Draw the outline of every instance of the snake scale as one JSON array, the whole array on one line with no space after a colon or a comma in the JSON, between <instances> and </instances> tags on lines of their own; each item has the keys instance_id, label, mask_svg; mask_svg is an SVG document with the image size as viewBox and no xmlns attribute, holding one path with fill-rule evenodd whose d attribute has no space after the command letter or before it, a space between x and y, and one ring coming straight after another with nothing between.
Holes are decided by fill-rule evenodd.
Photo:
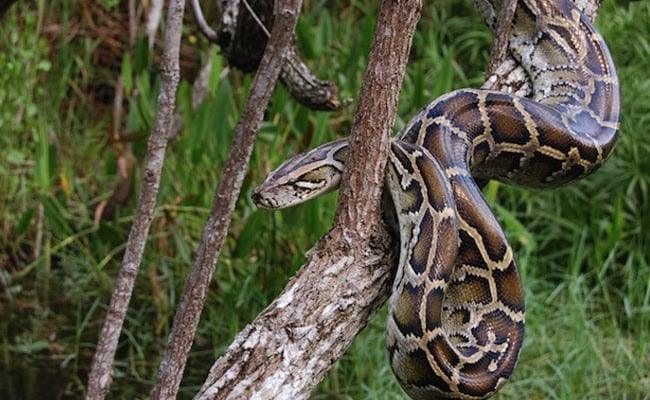
<instances>
[{"instance_id":1,"label":"snake scale","mask_svg":"<svg viewBox=\"0 0 650 400\"><path fill-rule=\"evenodd\" d=\"M597 169L608 157L616 141L619 113L619 93L616 73L605 42L588 19L568 0L519 0L516 7L508 44L509 53L526 72L534 92L528 99L497 91L464 88L441 96L422 109L393 139L384 183L399 226L400 258L389 306L387 326L387 345L392 369L405 391L414 399L458 398L473 399L490 397L503 386L516 365L523 339L525 311L523 291L511 247L479 188L490 179L531 188L554 188L582 178ZM347 155L347 140L337 140L286 161L253 192L253 199L260 208L275 209L297 204L338 186ZM501 1L482 1L482 14L499 15Z\"/></svg>"}]
</instances>

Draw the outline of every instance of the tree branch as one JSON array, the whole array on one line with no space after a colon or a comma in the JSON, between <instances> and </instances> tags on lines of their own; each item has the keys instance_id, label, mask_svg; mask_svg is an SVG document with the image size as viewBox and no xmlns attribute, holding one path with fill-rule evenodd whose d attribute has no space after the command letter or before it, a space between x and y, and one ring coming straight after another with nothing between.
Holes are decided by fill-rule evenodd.
<instances>
[{"instance_id":1,"label":"tree branch","mask_svg":"<svg viewBox=\"0 0 650 400\"><path fill-rule=\"evenodd\" d=\"M88 382L87 399L103 399L109 390L112 379L111 373L118 341L142 257L153 216L169 134L171 130L176 99L176 93L180 77L179 60L182 22L185 0L170 0L166 28L161 68L161 85L155 124L149 140L146 154L143 181L136 213L130 233L121 267L94 357Z\"/></svg>"},{"instance_id":2,"label":"tree branch","mask_svg":"<svg viewBox=\"0 0 650 400\"><path fill-rule=\"evenodd\" d=\"M488 20L488 24L494 32L495 34L491 51L490 60L488 65L486 74L490 76L495 74L499 66L503 64L510 57L508 53L508 42L510 35L513 20L517 4L517 0L505 0L502 5L502 9L498 11L498 17L495 22L494 22Z\"/></svg>"},{"instance_id":3,"label":"tree branch","mask_svg":"<svg viewBox=\"0 0 650 400\"><path fill-rule=\"evenodd\" d=\"M273 0L253 0L249 1L235 0L225 0L217 2L221 9L221 26L216 32L209 26L204 17L198 0L192 0L191 4L194 12L196 22L203 34L211 41L219 45L224 53L230 65L245 72L252 72L258 68L269 34L267 27L273 25ZM309 69L299 55L295 42L295 36L292 31L289 36L292 38L280 78L282 83L288 91L297 101L313 110L332 111L340 109L344 105L338 98L338 88L333 83L318 79Z\"/></svg>"},{"instance_id":4,"label":"tree branch","mask_svg":"<svg viewBox=\"0 0 650 400\"><path fill-rule=\"evenodd\" d=\"M391 247L391 238L380 220L380 198L383 186L384 171L399 94L414 30L419 17L422 2L385 0L382 4L350 141L350 153L341 188L335 226L308 254L308 260L278 298L235 338L224 356L215 363L196 399L226 399L247 398L306 399L332 365L349 346L356 335L387 299L394 274L395 257Z\"/></svg>"},{"instance_id":5,"label":"tree branch","mask_svg":"<svg viewBox=\"0 0 650 400\"><path fill-rule=\"evenodd\" d=\"M209 40L213 43L217 43L218 39L217 32L212 29L207 22L204 17L200 5L199 0L190 0L190 2L193 12L197 25L203 34Z\"/></svg>"},{"instance_id":6,"label":"tree branch","mask_svg":"<svg viewBox=\"0 0 650 400\"><path fill-rule=\"evenodd\" d=\"M203 233L203 237L191 270L185 284L184 292L174 320L168 344L153 391L153 397L157 399L172 399L176 397L186 363L189 351L192 345L209 286L231 219L253 148L255 138L282 67L288 46L300 11L302 0L286 0L280 2L269 40L235 133L235 137L215 195L210 215Z\"/></svg>"},{"instance_id":7,"label":"tree branch","mask_svg":"<svg viewBox=\"0 0 650 400\"><path fill-rule=\"evenodd\" d=\"M420 2L401 2L387 0L383 2L350 139L350 148L340 192L334 227L307 255L308 260L275 301L238 334L222 358L215 362L196 400L252 398L306 399L331 366L344 352L357 334L388 297L396 258L389 244L391 240L379 219L379 205L385 164L398 96L413 31L419 17ZM507 35L508 30L501 27L499 35Z\"/></svg>"}]
</instances>

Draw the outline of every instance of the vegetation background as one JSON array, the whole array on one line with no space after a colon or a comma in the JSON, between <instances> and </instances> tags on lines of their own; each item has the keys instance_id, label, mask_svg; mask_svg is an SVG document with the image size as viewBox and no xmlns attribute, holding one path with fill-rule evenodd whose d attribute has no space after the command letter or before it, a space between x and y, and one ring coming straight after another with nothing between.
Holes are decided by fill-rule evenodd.
<instances>
[{"instance_id":1,"label":"vegetation background","mask_svg":"<svg viewBox=\"0 0 650 400\"><path fill-rule=\"evenodd\" d=\"M0 393L6 399L81 398L90 363L136 204L144 147L154 119L159 77L159 41L150 49L145 35L139 31L134 47L129 47L126 3L115 0L39 0L14 4L0 24L0 323ZM650 140L650 1L605 0L597 22L618 65L623 103L620 140L613 156L602 169L582 182L551 192L536 192L492 183L484 190L515 248L526 291L527 335L517 371L498 397L502 399L650 399ZM217 50L199 35L188 12L181 63L183 74L178 103L183 128L168 150L157 211L117 356L112 398L146 398L154 379L186 273L193 257L251 77L227 68ZM249 193L268 171L293 154L347 134L355 105L334 113L315 113L295 103L281 87L277 89L263 125L231 230L222 255L184 379L181 396L189 398L199 386L213 360L221 354L237 332L269 304L304 260L303 255L331 225L336 194L282 212L262 212L252 205ZM455 88L481 85L492 37L474 11L471 1L427 1L416 35L399 108L397 129L426 102ZM377 2L306 0L298 27L299 47L318 76L336 82L343 98L356 99L377 15ZM314 399L397 399L405 397L390 371L384 350L384 312L373 320L314 393ZM196 109L191 108L192 83L200 66L209 59L213 63L208 96ZM123 120L115 136L113 98L118 77L125 85Z\"/></svg>"}]
</instances>

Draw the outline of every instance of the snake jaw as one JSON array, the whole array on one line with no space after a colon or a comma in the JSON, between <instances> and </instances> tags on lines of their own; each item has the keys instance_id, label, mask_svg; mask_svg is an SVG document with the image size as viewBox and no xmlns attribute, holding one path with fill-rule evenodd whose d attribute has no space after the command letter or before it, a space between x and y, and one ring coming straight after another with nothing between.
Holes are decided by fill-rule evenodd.
<instances>
[{"instance_id":1,"label":"snake jaw","mask_svg":"<svg viewBox=\"0 0 650 400\"><path fill-rule=\"evenodd\" d=\"M278 206L278 202L277 198L273 197L273 195L266 192L260 187L256 188L252 194L251 197L256 206L261 209L269 210L273 210L278 209L283 207Z\"/></svg>"},{"instance_id":2,"label":"snake jaw","mask_svg":"<svg viewBox=\"0 0 650 400\"><path fill-rule=\"evenodd\" d=\"M313 162L308 165L304 166L305 172L297 176L289 177L278 173L282 167L272 174L260 185L254 190L251 197L258 208L270 210L280 209L300 204L322 194L329 192L338 188L340 180L343 171L329 165L324 165L313 170Z\"/></svg>"},{"instance_id":3,"label":"snake jaw","mask_svg":"<svg viewBox=\"0 0 650 400\"><path fill-rule=\"evenodd\" d=\"M296 179L285 179L274 174L270 175L265 182L264 182L253 191L251 198L258 208L269 210L273 210L285 208L303 203L317 196L336 189L340 182L340 178L341 174L336 172L332 173L329 168L323 168L324 171L313 171Z\"/></svg>"}]
</instances>

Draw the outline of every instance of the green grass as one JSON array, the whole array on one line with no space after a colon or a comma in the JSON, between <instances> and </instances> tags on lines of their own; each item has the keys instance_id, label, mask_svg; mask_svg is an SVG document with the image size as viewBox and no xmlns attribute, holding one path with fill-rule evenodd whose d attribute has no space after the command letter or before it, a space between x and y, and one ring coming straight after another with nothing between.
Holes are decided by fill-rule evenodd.
<instances>
[{"instance_id":1,"label":"green grass","mask_svg":"<svg viewBox=\"0 0 650 400\"><path fill-rule=\"evenodd\" d=\"M9 398L76 398L82 396L92 354L122 255L136 201L133 195L126 205L118 206L113 218L98 225L92 221L96 207L109 196L117 176L117 160L123 145L111 143L113 86L119 73L135 91L125 97L126 132L138 163L133 174L137 194L144 146L154 120L159 70L141 38L127 61L106 57L105 31L79 31L80 17L76 2L58 0L14 5L0 25L0 191L0 372L0 393ZM617 63L622 89L623 110L620 140L612 158L601 170L582 182L553 192L534 192L492 183L486 191L515 249L525 286L527 307L527 334L518 368L498 398L505 399L650 399L650 263L646 248L650 249L650 143L645 137L650 128L650 7L648 2L605 1L598 23ZM187 271L191 263L251 78L232 71L223 78L223 60L201 40L193 45L202 60L212 57L215 65L208 99L193 113L189 80L200 61L186 57L179 98L185 129L169 146L155 220L118 352L112 398L146 397L152 385ZM331 225L336 193L289 210L271 213L256 210L249 197L252 188L286 157L348 133L355 107L332 114L314 113L294 103L283 89L277 89L266 117L218 268L184 379L181 398L190 398L216 356L222 353L234 335L275 297L304 260L304 254ZM452 2L435 1L425 4L399 106L398 129L420 107L438 95L455 88L480 85L492 37L475 14L470 1ZM319 76L336 82L344 99L357 97L377 14L375 3L308 1L297 30L302 51ZM314 399L404 399L388 365L384 347L384 311L379 313L319 386ZM118 20L124 16L113 2L102 2L103 11ZM186 27L186 40L196 34L193 27Z\"/></svg>"}]
</instances>

